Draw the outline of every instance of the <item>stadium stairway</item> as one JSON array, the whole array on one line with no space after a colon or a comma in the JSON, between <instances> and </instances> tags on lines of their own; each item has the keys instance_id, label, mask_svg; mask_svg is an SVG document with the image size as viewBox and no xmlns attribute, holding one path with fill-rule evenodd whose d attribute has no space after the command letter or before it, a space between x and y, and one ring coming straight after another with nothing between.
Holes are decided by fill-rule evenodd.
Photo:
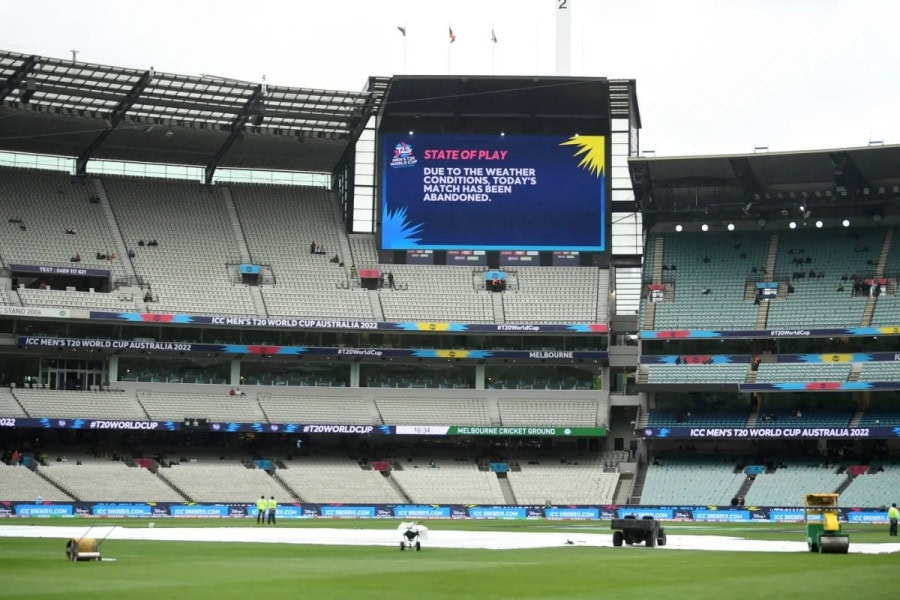
<instances>
[{"instance_id":1,"label":"stadium stairway","mask_svg":"<svg viewBox=\"0 0 900 600\"><path fill-rule=\"evenodd\" d=\"M178 486L172 482L169 478L164 475L164 469L160 467L157 469L156 474L166 485L172 489L182 497L185 501L190 502L195 501Z\"/></svg>"},{"instance_id":2,"label":"stadium stairway","mask_svg":"<svg viewBox=\"0 0 900 600\"><path fill-rule=\"evenodd\" d=\"M50 485L59 490L66 495L72 498L76 501L81 501L81 498L78 497L66 488L47 476L41 471L40 467L34 467L32 471L36 474Z\"/></svg>"},{"instance_id":3,"label":"stadium stairway","mask_svg":"<svg viewBox=\"0 0 900 600\"><path fill-rule=\"evenodd\" d=\"M277 470L272 473L274 479L294 501L299 502L304 502L304 500L297 491L294 490L282 477L278 475Z\"/></svg>"},{"instance_id":4,"label":"stadium stairway","mask_svg":"<svg viewBox=\"0 0 900 600\"><path fill-rule=\"evenodd\" d=\"M644 461L639 461L634 480L634 484L631 490L630 498L628 504L636 505L640 504L643 489L647 473L647 463Z\"/></svg>"},{"instance_id":5,"label":"stadium stairway","mask_svg":"<svg viewBox=\"0 0 900 600\"><path fill-rule=\"evenodd\" d=\"M779 241L780 238L778 233L773 233L770 239L769 249L767 254L766 267L767 271L770 275L774 275L778 251ZM771 280L770 276L767 280Z\"/></svg>"},{"instance_id":6,"label":"stadium stairway","mask_svg":"<svg viewBox=\"0 0 900 600\"><path fill-rule=\"evenodd\" d=\"M344 221L342 208L335 194L329 194L330 202L333 212L335 227L338 232L339 254L340 260L344 265L345 276L349 279L349 272L350 266L354 264L352 252L346 232L349 227Z\"/></svg>"},{"instance_id":7,"label":"stadium stairway","mask_svg":"<svg viewBox=\"0 0 900 600\"><path fill-rule=\"evenodd\" d=\"M876 269L876 277L884 277L884 273L889 256L891 251L893 234L894 229L890 228L886 233Z\"/></svg>"},{"instance_id":8,"label":"stadium stairway","mask_svg":"<svg viewBox=\"0 0 900 600\"><path fill-rule=\"evenodd\" d=\"M846 478L837 488L834 493L838 494L842 494L850 485L853 481L853 477L845 472Z\"/></svg>"},{"instance_id":9,"label":"stadium stairway","mask_svg":"<svg viewBox=\"0 0 900 600\"><path fill-rule=\"evenodd\" d=\"M664 251L664 237L660 236L656 236L655 241L653 257L652 280L653 285L662 283L662 271Z\"/></svg>"},{"instance_id":10,"label":"stadium stairway","mask_svg":"<svg viewBox=\"0 0 900 600\"><path fill-rule=\"evenodd\" d=\"M628 504L633 491L635 480L632 473L621 473L613 495L613 502L618 505Z\"/></svg>"},{"instance_id":11,"label":"stadium stairway","mask_svg":"<svg viewBox=\"0 0 900 600\"><path fill-rule=\"evenodd\" d=\"M736 494L737 497L746 497L746 496L754 481L754 478L748 475L747 474L744 481L741 486L738 490Z\"/></svg>"},{"instance_id":12,"label":"stadium stairway","mask_svg":"<svg viewBox=\"0 0 900 600\"><path fill-rule=\"evenodd\" d=\"M8 298L10 304L20 306L22 305L22 301L17 293L12 293L12 278L5 276L0 276L0 290L7 292L4 294L0 293L0 304L2 304L4 297Z\"/></svg>"},{"instance_id":13,"label":"stadium stairway","mask_svg":"<svg viewBox=\"0 0 900 600\"><path fill-rule=\"evenodd\" d=\"M756 330L762 330L766 329L767 317L768 319L769 302L760 302L758 306L758 310L756 318Z\"/></svg>"},{"instance_id":14,"label":"stadium stairway","mask_svg":"<svg viewBox=\"0 0 900 600\"><path fill-rule=\"evenodd\" d=\"M386 479L390 485L394 488L404 501L409 504L414 504L411 498L406 492L400 484L392 477L390 472L382 472L382 474Z\"/></svg>"},{"instance_id":15,"label":"stadium stairway","mask_svg":"<svg viewBox=\"0 0 900 600\"><path fill-rule=\"evenodd\" d=\"M491 294L493 315L495 323L505 323L505 311L504 311L502 294Z\"/></svg>"},{"instance_id":16,"label":"stadium stairway","mask_svg":"<svg viewBox=\"0 0 900 600\"><path fill-rule=\"evenodd\" d=\"M122 236L121 230L108 198L108 196L102 182L98 177L92 180L102 211L105 216L116 245L116 250L121 260L124 269L130 284L137 284L137 277L131 260L128 255L128 248Z\"/></svg>"},{"instance_id":17,"label":"stadium stairway","mask_svg":"<svg viewBox=\"0 0 900 600\"><path fill-rule=\"evenodd\" d=\"M651 302L647 302L644 307L644 311L642 318L641 329L647 331L653 331L655 328L655 318L656 304Z\"/></svg>"},{"instance_id":18,"label":"stadium stairway","mask_svg":"<svg viewBox=\"0 0 900 600\"><path fill-rule=\"evenodd\" d=\"M241 262L248 264L252 262L252 260L242 226L240 222L231 191L230 187L221 185L220 189L226 210L237 244Z\"/></svg>"},{"instance_id":19,"label":"stadium stairway","mask_svg":"<svg viewBox=\"0 0 900 600\"><path fill-rule=\"evenodd\" d=\"M872 321L874 314L875 309L877 302L877 298L869 296L866 300L866 304L864 308L862 318L860 324L863 327L867 327L871 326Z\"/></svg>"},{"instance_id":20,"label":"stadium stairway","mask_svg":"<svg viewBox=\"0 0 900 600\"><path fill-rule=\"evenodd\" d=\"M256 314L262 317L268 316L265 300L258 285L248 285L248 291L255 310Z\"/></svg>"},{"instance_id":21,"label":"stadium stairway","mask_svg":"<svg viewBox=\"0 0 900 600\"><path fill-rule=\"evenodd\" d=\"M374 317L376 321L385 321L384 313L378 290L367 290L369 303Z\"/></svg>"},{"instance_id":22,"label":"stadium stairway","mask_svg":"<svg viewBox=\"0 0 900 600\"><path fill-rule=\"evenodd\" d=\"M506 473L496 473L502 494L503 494L504 501L507 505L514 506L518 504Z\"/></svg>"}]
</instances>

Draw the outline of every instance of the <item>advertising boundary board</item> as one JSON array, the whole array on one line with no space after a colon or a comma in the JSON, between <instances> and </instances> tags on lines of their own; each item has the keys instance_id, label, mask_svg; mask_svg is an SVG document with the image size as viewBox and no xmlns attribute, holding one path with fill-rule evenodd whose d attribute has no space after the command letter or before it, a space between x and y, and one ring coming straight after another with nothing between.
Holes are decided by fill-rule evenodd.
<instances>
[{"instance_id":1,"label":"advertising boundary board","mask_svg":"<svg viewBox=\"0 0 900 600\"><path fill-rule=\"evenodd\" d=\"M478 360L495 359L511 359L525 361L540 361L555 360L564 361L585 360L608 361L608 351L544 350L489 350L420 348L330 347L227 344L134 340L118 340L95 338L73 338L38 336L17 336L17 343L20 348L42 350L57 350L61 348L69 350L123 352L151 351L182 354L186 352L213 353L264 357L279 356L336 357L369 360L389 358Z\"/></svg>"},{"instance_id":2,"label":"advertising boundary board","mask_svg":"<svg viewBox=\"0 0 900 600\"><path fill-rule=\"evenodd\" d=\"M873 326L871 327L836 328L823 329L787 328L768 330L643 330L639 332L640 339L645 340L702 339L735 338L797 338L820 337L850 337L895 336L900 335L900 326Z\"/></svg>"},{"instance_id":3,"label":"advertising boundary board","mask_svg":"<svg viewBox=\"0 0 900 600\"><path fill-rule=\"evenodd\" d=\"M900 437L900 427L790 427L758 426L753 428L741 427L647 427L640 431L645 439L718 439L727 440L750 439L879 439Z\"/></svg>"},{"instance_id":4,"label":"advertising boundary board","mask_svg":"<svg viewBox=\"0 0 900 600\"><path fill-rule=\"evenodd\" d=\"M478 333L512 334L523 333L578 333L587 334L608 332L608 325L603 323L543 324L500 324L416 321L395 322L352 320L273 317L248 317L212 316L165 313L111 312L90 310L89 320L162 325L170 324L183 325L207 325L246 329L334 330L347 331L393 331L449 333L467 332Z\"/></svg>"},{"instance_id":5,"label":"advertising boundary board","mask_svg":"<svg viewBox=\"0 0 900 600\"><path fill-rule=\"evenodd\" d=\"M467 435L509 437L604 437L609 433L606 427L567 427L563 426L517 427L428 426L363 425L278 423L208 422L203 427L212 432L237 433L248 432L263 433L313 434L366 435L386 436L391 435L419 435L462 436ZM63 418L0 417L0 429L9 428L71 429L149 431L180 431L186 429L184 421L152 421ZM194 431L200 427L189 427Z\"/></svg>"},{"instance_id":6,"label":"advertising boundary board","mask_svg":"<svg viewBox=\"0 0 900 600\"><path fill-rule=\"evenodd\" d=\"M637 505L633 506L595 505L548 506L542 505L440 505L279 503L276 515L278 519L318 518L355 519L501 519L593 520L608 521L616 518L652 516L656 519L689 522L791 522L796 523L804 521L804 509L799 507L757 507ZM140 503L102 502L42 503L7 501L0 502L0 518L30 517L53 518L65 517L140 518L242 518L255 519L257 512L255 503L193 503L150 502ZM854 524L888 524L886 507L848 507L840 509L840 522Z\"/></svg>"}]
</instances>

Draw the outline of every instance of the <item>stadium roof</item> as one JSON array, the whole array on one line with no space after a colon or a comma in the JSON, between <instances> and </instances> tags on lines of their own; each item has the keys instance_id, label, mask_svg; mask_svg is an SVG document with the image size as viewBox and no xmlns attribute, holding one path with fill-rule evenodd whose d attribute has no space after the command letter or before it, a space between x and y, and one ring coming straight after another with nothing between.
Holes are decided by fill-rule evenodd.
<instances>
[{"instance_id":1,"label":"stadium roof","mask_svg":"<svg viewBox=\"0 0 900 600\"><path fill-rule=\"evenodd\" d=\"M291 88L206 76L195 77L85 63L0 51L0 150L78 157L76 170L83 172L89 158L205 166L208 180L216 167L332 172L349 145L355 141L370 116L377 111L386 86L386 78L370 77L365 91L357 92Z\"/></svg>"},{"instance_id":2,"label":"stadium roof","mask_svg":"<svg viewBox=\"0 0 900 600\"><path fill-rule=\"evenodd\" d=\"M605 131L609 128L609 119L622 113L627 119L630 110L636 110L633 80L621 81L614 111L611 106L611 83L604 77L476 76L402 75L391 78L383 105L381 127L387 130L414 129L421 132L440 133L543 133Z\"/></svg>"},{"instance_id":3,"label":"stadium roof","mask_svg":"<svg viewBox=\"0 0 900 600\"><path fill-rule=\"evenodd\" d=\"M629 164L637 208L655 220L726 218L768 219L789 216L792 209L802 206L818 215L847 217L895 212L900 204L900 145L785 153L760 153L745 155L655 158L647 157L629 159Z\"/></svg>"}]
</instances>

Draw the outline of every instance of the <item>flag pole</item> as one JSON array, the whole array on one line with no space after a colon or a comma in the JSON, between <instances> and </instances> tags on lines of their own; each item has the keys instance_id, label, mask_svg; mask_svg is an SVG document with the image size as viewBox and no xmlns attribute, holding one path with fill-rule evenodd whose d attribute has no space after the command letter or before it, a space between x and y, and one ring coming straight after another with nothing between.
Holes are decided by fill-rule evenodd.
<instances>
[{"instance_id":1,"label":"flag pole","mask_svg":"<svg viewBox=\"0 0 900 600\"><path fill-rule=\"evenodd\" d=\"M448 24L448 33L447 56L447 74L450 75L451 73L451 55L452 45L454 41L452 29Z\"/></svg>"},{"instance_id":2,"label":"flag pole","mask_svg":"<svg viewBox=\"0 0 900 600\"><path fill-rule=\"evenodd\" d=\"M404 42L403 40L404 45L403 60L403 73L408 75L407 58L407 33L406 35L407 28L407 24L404 20L404 27L403 34Z\"/></svg>"},{"instance_id":3,"label":"flag pole","mask_svg":"<svg viewBox=\"0 0 900 600\"><path fill-rule=\"evenodd\" d=\"M495 53L497 41L494 25L492 22L491 39L491 74L494 75L495 73Z\"/></svg>"}]
</instances>

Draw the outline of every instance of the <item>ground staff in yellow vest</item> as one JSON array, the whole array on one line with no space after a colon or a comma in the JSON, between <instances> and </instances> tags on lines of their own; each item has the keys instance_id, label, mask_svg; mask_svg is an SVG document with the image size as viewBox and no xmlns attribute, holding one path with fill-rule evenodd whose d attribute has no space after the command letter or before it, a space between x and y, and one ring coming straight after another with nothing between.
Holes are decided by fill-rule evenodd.
<instances>
[{"instance_id":1,"label":"ground staff in yellow vest","mask_svg":"<svg viewBox=\"0 0 900 600\"><path fill-rule=\"evenodd\" d=\"M276 516L277 502L274 496L271 496L267 506L268 510L268 524L276 524Z\"/></svg>"},{"instance_id":2,"label":"ground staff in yellow vest","mask_svg":"<svg viewBox=\"0 0 900 600\"><path fill-rule=\"evenodd\" d=\"M265 524L265 517L268 504L264 496L261 496L259 500L257 500L256 505L258 513L257 514L257 524L261 523Z\"/></svg>"}]
</instances>

